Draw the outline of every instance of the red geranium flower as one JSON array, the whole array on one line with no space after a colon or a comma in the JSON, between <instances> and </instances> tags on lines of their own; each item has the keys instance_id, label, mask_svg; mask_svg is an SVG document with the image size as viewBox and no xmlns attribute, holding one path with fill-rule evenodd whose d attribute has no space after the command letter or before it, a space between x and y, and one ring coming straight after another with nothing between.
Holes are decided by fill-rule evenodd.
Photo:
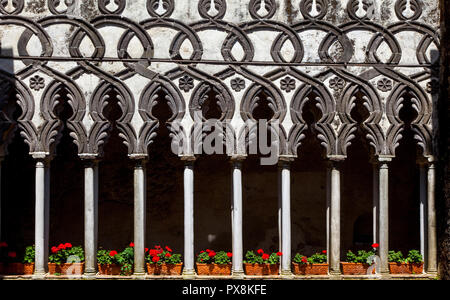
<instances>
[{"instance_id":1,"label":"red geranium flower","mask_svg":"<svg viewBox=\"0 0 450 300\"><path fill-rule=\"evenodd\" d=\"M208 253L209 257L213 257L217 254L213 251L211 251Z\"/></svg>"},{"instance_id":2,"label":"red geranium flower","mask_svg":"<svg viewBox=\"0 0 450 300\"><path fill-rule=\"evenodd\" d=\"M113 257L118 254L117 251L113 250L112 251L111 250L109 254L112 258Z\"/></svg>"},{"instance_id":3,"label":"red geranium flower","mask_svg":"<svg viewBox=\"0 0 450 300\"><path fill-rule=\"evenodd\" d=\"M54 246L51 248L51 252L53 253L57 253L59 250L59 248Z\"/></svg>"},{"instance_id":4,"label":"red geranium flower","mask_svg":"<svg viewBox=\"0 0 450 300\"><path fill-rule=\"evenodd\" d=\"M258 248L257 253L263 255L261 254L265 254L264 253L263 249L259 249Z\"/></svg>"},{"instance_id":5,"label":"red geranium flower","mask_svg":"<svg viewBox=\"0 0 450 300\"><path fill-rule=\"evenodd\" d=\"M282 252L277 252L277 256L282 256Z\"/></svg>"},{"instance_id":6,"label":"red geranium flower","mask_svg":"<svg viewBox=\"0 0 450 300\"><path fill-rule=\"evenodd\" d=\"M0 248L4 247L8 247L8 244L5 242L0 242Z\"/></svg>"},{"instance_id":7,"label":"red geranium flower","mask_svg":"<svg viewBox=\"0 0 450 300\"><path fill-rule=\"evenodd\" d=\"M150 250L147 248L145 248L145 252L148 252Z\"/></svg>"},{"instance_id":8,"label":"red geranium flower","mask_svg":"<svg viewBox=\"0 0 450 300\"><path fill-rule=\"evenodd\" d=\"M230 259L231 258L233 254L230 252L228 252L227 255Z\"/></svg>"},{"instance_id":9,"label":"red geranium flower","mask_svg":"<svg viewBox=\"0 0 450 300\"><path fill-rule=\"evenodd\" d=\"M155 255L152 259L152 261L156 263L157 262L160 260L160 257L156 256Z\"/></svg>"},{"instance_id":10,"label":"red geranium flower","mask_svg":"<svg viewBox=\"0 0 450 300\"><path fill-rule=\"evenodd\" d=\"M200 253L204 253L206 251L201 250L203 251L200 251Z\"/></svg>"},{"instance_id":11,"label":"red geranium flower","mask_svg":"<svg viewBox=\"0 0 450 300\"><path fill-rule=\"evenodd\" d=\"M158 253L158 251L154 249L150 249L149 252L150 256L156 256Z\"/></svg>"},{"instance_id":12,"label":"red geranium flower","mask_svg":"<svg viewBox=\"0 0 450 300\"><path fill-rule=\"evenodd\" d=\"M10 251L12 252L8 252L8 257L13 258L15 258L17 256L16 252Z\"/></svg>"},{"instance_id":13,"label":"red geranium flower","mask_svg":"<svg viewBox=\"0 0 450 300\"><path fill-rule=\"evenodd\" d=\"M372 248L378 248L379 246L379 244L378 243L374 243L373 245L372 243Z\"/></svg>"},{"instance_id":14,"label":"red geranium flower","mask_svg":"<svg viewBox=\"0 0 450 300\"><path fill-rule=\"evenodd\" d=\"M64 250L65 249L65 245L63 244L61 244L58 246L59 250Z\"/></svg>"},{"instance_id":15,"label":"red geranium flower","mask_svg":"<svg viewBox=\"0 0 450 300\"><path fill-rule=\"evenodd\" d=\"M157 249L161 248L160 245L156 245L153 247Z\"/></svg>"},{"instance_id":16,"label":"red geranium flower","mask_svg":"<svg viewBox=\"0 0 450 300\"><path fill-rule=\"evenodd\" d=\"M171 254L169 253L167 253L166 252L165 257L171 257Z\"/></svg>"},{"instance_id":17,"label":"red geranium flower","mask_svg":"<svg viewBox=\"0 0 450 300\"><path fill-rule=\"evenodd\" d=\"M303 263L307 263L307 257L303 256L301 260Z\"/></svg>"},{"instance_id":18,"label":"red geranium flower","mask_svg":"<svg viewBox=\"0 0 450 300\"><path fill-rule=\"evenodd\" d=\"M165 249L170 252L172 252L172 249L167 246L166 245Z\"/></svg>"},{"instance_id":19,"label":"red geranium flower","mask_svg":"<svg viewBox=\"0 0 450 300\"><path fill-rule=\"evenodd\" d=\"M328 252L325 250L323 250L322 253L325 254Z\"/></svg>"},{"instance_id":20,"label":"red geranium flower","mask_svg":"<svg viewBox=\"0 0 450 300\"><path fill-rule=\"evenodd\" d=\"M134 247L135 246L133 242L132 241L129 245L130 247Z\"/></svg>"},{"instance_id":21,"label":"red geranium flower","mask_svg":"<svg viewBox=\"0 0 450 300\"><path fill-rule=\"evenodd\" d=\"M66 248L72 248L72 244L70 243L65 243L64 246Z\"/></svg>"},{"instance_id":22,"label":"red geranium flower","mask_svg":"<svg viewBox=\"0 0 450 300\"><path fill-rule=\"evenodd\" d=\"M209 253L212 251L210 249L206 249L206 252Z\"/></svg>"},{"instance_id":23,"label":"red geranium flower","mask_svg":"<svg viewBox=\"0 0 450 300\"><path fill-rule=\"evenodd\" d=\"M265 260L269 259L270 256L268 254L264 253L263 255L262 253L262 259Z\"/></svg>"}]
</instances>

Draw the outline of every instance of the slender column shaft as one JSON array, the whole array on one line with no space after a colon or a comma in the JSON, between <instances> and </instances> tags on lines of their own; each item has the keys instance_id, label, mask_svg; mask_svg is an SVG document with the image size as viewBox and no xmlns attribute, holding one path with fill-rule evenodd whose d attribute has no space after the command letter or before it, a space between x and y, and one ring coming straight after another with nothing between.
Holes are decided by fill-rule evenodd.
<instances>
[{"instance_id":1,"label":"slender column shaft","mask_svg":"<svg viewBox=\"0 0 450 300\"><path fill-rule=\"evenodd\" d=\"M340 200L340 173L337 162L331 162L331 195L330 218L330 257L329 255L330 263L330 274L337 275L335 274L340 274Z\"/></svg>"},{"instance_id":2,"label":"slender column shaft","mask_svg":"<svg viewBox=\"0 0 450 300\"><path fill-rule=\"evenodd\" d=\"M383 274L389 274L388 263L389 239L389 218L388 195L389 187L388 180L389 182L388 171L389 173L387 161L381 161L379 165L379 237L380 273Z\"/></svg>"},{"instance_id":3,"label":"slender column shaft","mask_svg":"<svg viewBox=\"0 0 450 300\"><path fill-rule=\"evenodd\" d=\"M243 246L242 223L242 162L237 160L232 160L232 187L233 191L232 196L232 249L233 255L232 259L233 271L233 275L243 275Z\"/></svg>"},{"instance_id":4,"label":"slender column shaft","mask_svg":"<svg viewBox=\"0 0 450 300\"><path fill-rule=\"evenodd\" d=\"M377 164L373 164L373 205L372 209L373 217L373 243L378 243L379 239L378 235L379 229L378 221L379 207L379 170Z\"/></svg>"},{"instance_id":5,"label":"slender column shaft","mask_svg":"<svg viewBox=\"0 0 450 300\"><path fill-rule=\"evenodd\" d=\"M435 163L430 163L428 167L427 186L427 206L428 222L427 226L428 240L428 244L427 273L437 273L437 247L436 224L435 199Z\"/></svg>"},{"instance_id":6,"label":"slender column shaft","mask_svg":"<svg viewBox=\"0 0 450 300\"><path fill-rule=\"evenodd\" d=\"M35 275L44 275L47 270L49 240L49 189L50 185L49 161L45 159L37 159L35 171Z\"/></svg>"},{"instance_id":7,"label":"slender column shaft","mask_svg":"<svg viewBox=\"0 0 450 300\"><path fill-rule=\"evenodd\" d=\"M134 170L134 275L141 275L145 274L145 239L146 217L146 173L145 160L139 158L136 162Z\"/></svg>"},{"instance_id":8,"label":"slender column shaft","mask_svg":"<svg viewBox=\"0 0 450 300\"><path fill-rule=\"evenodd\" d=\"M194 262L194 161L192 160L185 161L184 174L184 268L183 275L195 275Z\"/></svg>"},{"instance_id":9,"label":"slender column shaft","mask_svg":"<svg viewBox=\"0 0 450 300\"><path fill-rule=\"evenodd\" d=\"M290 179L290 163L287 161L280 161L281 181L282 208L282 246L281 253L282 251L281 262L281 275L292 275L291 268L291 215L290 204L291 200L290 198L291 194L290 187L291 184Z\"/></svg>"},{"instance_id":10,"label":"slender column shaft","mask_svg":"<svg viewBox=\"0 0 450 300\"><path fill-rule=\"evenodd\" d=\"M424 258L427 257L426 250L426 243L427 239L426 234L427 230L426 228L427 224L426 220L427 216L426 212L427 194L427 171L425 165L421 164L419 167L420 177L420 205L419 209L420 219L420 250L421 254ZM425 260L425 269L427 264Z\"/></svg>"},{"instance_id":11,"label":"slender column shaft","mask_svg":"<svg viewBox=\"0 0 450 300\"><path fill-rule=\"evenodd\" d=\"M327 243L326 247L327 253L327 262L330 263L329 259L330 245L330 220L331 200L331 167L329 166L327 167L326 180L326 198L327 196L326 203L326 239Z\"/></svg>"},{"instance_id":12,"label":"slender column shaft","mask_svg":"<svg viewBox=\"0 0 450 300\"><path fill-rule=\"evenodd\" d=\"M282 176L281 172L278 172L278 213L278 231L279 243L278 247L279 251L282 251L282 233L283 235L282 228L282 192L280 187L282 186Z\"/></svg>"},{"instance_id":13,"label":"slender column shaft","mask_svg":"<svg viewBox=\"0 0 450 300\"><path fill-rule=\"evenodd\" d=\"M89 160L85 162L85 170L84 168L85 176L85 205L84 209L85 211L84 215L85 231L85 275L95 275L96 273L98 227L98 161Z\"/></svg>"}]
</instances>

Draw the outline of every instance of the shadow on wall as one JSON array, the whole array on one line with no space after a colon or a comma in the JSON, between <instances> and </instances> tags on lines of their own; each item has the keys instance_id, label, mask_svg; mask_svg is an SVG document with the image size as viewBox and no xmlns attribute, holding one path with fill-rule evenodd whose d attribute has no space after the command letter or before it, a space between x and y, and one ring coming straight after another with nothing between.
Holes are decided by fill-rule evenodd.
<instances>
[{"instance_id":1,"label":"shadow on wall","mask_svg":"<svg viewBox=\"0 0 450 300\"><path fill-rule=\"evenodd\" d=\"M0 151L1 169L2 174L0 187L1 191L0 201L0 240L5 241L10 245L12 251L16 251L20 257L22 249L26 246L34 243L34 173L33 162L29 154L29 149L20 135L18 120L22 113L20 107L17 103L17 83L14 78L14 61L10 59L0 59ZM13 56L13 50L3 48L0 56L9 57Z\"/></svg>"}]
</instances>

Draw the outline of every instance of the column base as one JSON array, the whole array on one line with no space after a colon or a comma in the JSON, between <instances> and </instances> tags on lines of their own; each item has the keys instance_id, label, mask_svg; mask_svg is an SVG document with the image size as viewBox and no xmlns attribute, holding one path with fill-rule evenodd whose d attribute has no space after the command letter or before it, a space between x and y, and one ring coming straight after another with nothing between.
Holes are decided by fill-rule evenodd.
<instances>
[{"instance_id":1,"label":"column base","mask_svg":"<svg viewBox=\"0 0 450 300\"><path fill-rule=\"evenodd\" d=\"M33 279L43 279L45 277L47 273L45 272L35 272L32 276Z\"/></svg>"},{"instance_id":2,"label":"column base","mask_svg":"<svg viewBox=\"0 0 450 300\"><path fill-rule=\"evenodd\" d=\"M232 274L232 278L235 279L244 279L245 275L244 271L243 270L239 270L235 271L233 269Z\"/></svg>"},{"instance_id":3,"label":"column base","mask_svg":"<svg viewBox=\"0 0 450 300\"><path fill-rule=\"evenodd\" d=\"M90 271L85 271L84 275L83 273L84 277L91 278L96 276L97 275L97 271L95 270L91 271L93 270L88 270Z\"/></svg>"},{"instance_id":4,"label":"column base","mask_svg":"<svg viewBox=\"0 0 450 300\"><path fill-rule=\"evenodd\" d=\"M183 270L183 271L182 275L183 279L195 279L197 275L195 271L196 270Z\"/></svg>"},{"instance_id":5,"label":"column base","mask_svg":"<svg viewBox=\"0 0 450 300\"><path fill-rule=\"evenodd\" d=\"M281 270L280 276L284 279L290 279L294 278L294 275L291 270Z\"/></svg>"},{"instance_id":6,"label":"column base","mask_svg":"<svg viewBox=\"0 0 450 300\"><path fill-rule=\"evenodd\" d=\"M139 279L141 279L146 276L145 270L144 272L134 272L132 276L133 277Z\"/></svg>"},{"instance_id":7,"label":"column base","mask_svg":"<svg viewBox=\"0 0 450 300\"><path fill-rule=\"evenodd\" d=\"M342 275L340 271L338 271L330 270L329 272L329 276L332 277L340 277Z\"/></svg>"}]
</instances>

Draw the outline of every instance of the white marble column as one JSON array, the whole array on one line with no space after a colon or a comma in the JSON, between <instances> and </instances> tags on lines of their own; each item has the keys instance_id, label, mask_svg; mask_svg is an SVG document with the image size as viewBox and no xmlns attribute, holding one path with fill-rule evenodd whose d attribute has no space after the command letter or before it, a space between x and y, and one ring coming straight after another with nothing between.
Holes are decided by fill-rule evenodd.
<instances>
[{"instance_id":1,"label":"white marble column","mask_svg":"<svg viewBox=\"0 0 450 300\"><path fill-rule=\"evenodd\" d=\"M372 194L373 200L372 210L373 218L373 243L378 243L379 239L378 235L379 229L378 221L379 215L378 217L379 211L379 173L378 164L377 162L373 162L373 181L372 185L373 191L373 196Z\"/></svg>"},{"instance_id":2,"label":"white marble column","mask_svg":"<svg viewBox=\"0 0 450 300\"><path fill-rule=\"evenodd\" d=\"M341 160L330 160L331 174L331 187L330 196L331 200L330 209L330 242L329 265L329 271L330 275L339 275L340 273L340 230L340 204L341 200L340 181L341 183L339 165Z\"/></svg>"},{"instance_id":3,"label":"white marble column","mask_svg":"<svg viewBox=\"0 0 450 300\"><path fill-rule=\"evenodd\" d=\"M428 243L427 258L427 273L432 274L437 274L437 243L436 222L435 199L435 163L431 161L428 165L427 184L427 239Z\"/></svg>"},{"instance_id":4,"label":"white marble column","mask_svg":"<svg viewBox=\"0 0 450 300\"><path fill-rule=\"evenodd\" d=\"M234 157L231 159L232 167L232 205L231 209L232 225L232 250L233 254L232 261L232 273L233 277L238 278L243 278L244 273L243 266L243 240L242 217L243 213L242 202L242 162L243 158L239 157Z\"/></svg>"},{"instance_id":5,"label":"white marble column","mask_svg":"<svg viewBox=\"0 0 450 300\"><path fill-rule=\"evenodd\" d=\"M44 276L48 269L48 259L49 237L49 210L50 166L50 159L45 156L37 155L33 157L36 159L35 176L35 267L34 276Z\"/></svg>"},{"instance_id":6,"label":"white marble column","mask_svg":"<svg viewBox=\"0 0 450 300\"><path fill-rule=\"evenodd\" d=\"M420 200L419 207L420 229L420 253L424 259L428 257L426 249L427 241L427 212L426 208L427 204L427 173L426 164L419 162L420 186ZM425 259L424 266L425 270L427 266L427 262Z\"/></svg>"},{"instance_id":7,"label":"white marble column","mask_svg":"<svg viewBox=\"0 0 450 300\"><path fill-rule=\"evenodd\" d=\"M140 276L145 275L145 243L146 221L146 165L145 167L146 162L144 158L138 158L135 160L134 175L134 276Z\"/></svg>"},{"instance_id":8,"label":"white marble column","mask_svg":"<svg viewBox=\"0 0 450 300\"><path fill-rule=\"evenodd\" d=\"M194 165L195 157L186 157L182 159L185 161L184 172L184 261L183 276L186 278L190 278L195 276L195 265L194 242Z\"/></svg>"},{"instance_id":9,"label":"white marble column","mask_svg":"<svg viewBox=\"0 0 450 300\"><path fill-rule=\"evenodd\" d=\"M278 171L278 178L277 176L278 182L278 212L277 210L278 218L278 243L279 241L278 249L281 253L282 249L282 193L281 189L282 183L282 172L280 171Z\"/></svg>"},{"instance_id":10,"label":"white marble column","mask_svg":"<svg viewBox=\"0 0 450 300\"><path fill-rule=\"evenodd\" d=\"M389 186L389 173L388 164L391 160L391 158L385 158L379 157L379 224L379 245L380 267L380 272L383 276L389 274L388 260L389 242Z\"/></svg>"},{"instance_id":11,"label":"white marble column","mask_svg":"<svg viewBox=\"0 0 450 300\"><path fill-rule=\"evenodd\" d=\"M281 173L281 187L280 185L281 192L282 202L281 200L282 214L281 220L282 226L282 246L281 250L282 254L281 259L281 275L288 276L292 276L291 265L291 211L290 204L291 200L290 179L290 159L280 159L279 164L279 170Z\"/></svg>"},{"instance_id":12,"label":"white marble column","mask_svg":"<svg viewBox=\"0 0 450 300\"><path fill-rule=\"evenodd\" d=\"M97 252L98 230L98 161L94 159L84 159L84 184L85 192L84 196L85 200L84 207L84 224L85 242L84 240L85 248L85 275L92 276L96 274L97 264Z\"/></svg>"},{"instance_id":13,"label":"white marble column","mask_svg":"<svg viewBox=\"0 0 450 300\"><path fill-rule=\"evenodd\" d=\"M326 239L327 245L326 243L327 258L327 262L329 265L330 261L329 257L330 249L330 221L331 213L330 215L331 207L331 166L332 165L328 164L326 172Z\"/></svg>"}]
</instances>

